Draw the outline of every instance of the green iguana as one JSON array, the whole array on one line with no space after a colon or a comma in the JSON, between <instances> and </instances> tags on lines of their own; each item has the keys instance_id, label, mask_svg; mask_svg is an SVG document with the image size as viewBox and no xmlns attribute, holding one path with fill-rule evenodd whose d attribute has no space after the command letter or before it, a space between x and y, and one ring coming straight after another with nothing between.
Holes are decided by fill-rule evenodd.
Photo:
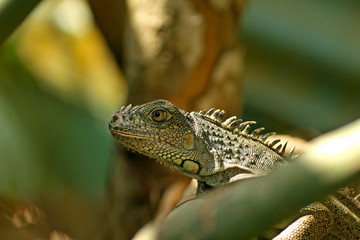
<instances>
[{"instance_id":1,"label":"green iguana","mask_svg":"<svg viewBox=\"0 0 360 240\"><path fill-rule=\"evenodd\" d=\"M126 147L156 160L198 181L197 196L215 187L243 179L265 175L275 168L283 166L291 159L294 148L285 156L286 143L281 145L279 139L271 142L265 141L272 133L260 134L265 128L258 128L249 133L250 126L254 121L243 122L234 116L224 120L225 111L210 109L209 111L191 112L189 113L178 108L166 100L157 100L146 104L133 107L130 105L124 106L114 114L109 123L109 127L114 138ZM323 201L313 203L303 208L287 225L285 229L273 239L360 239L360 202L349 194L349 189L344 189L326 197Z\"/></svg>"}]
</instances>

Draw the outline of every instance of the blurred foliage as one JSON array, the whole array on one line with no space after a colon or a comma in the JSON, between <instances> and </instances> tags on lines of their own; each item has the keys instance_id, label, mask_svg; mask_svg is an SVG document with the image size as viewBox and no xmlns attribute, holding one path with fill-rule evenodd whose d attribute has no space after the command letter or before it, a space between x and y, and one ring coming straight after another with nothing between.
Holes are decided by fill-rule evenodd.
<instances>
[{"instance_id":1,"label":"blurred foliage","mask_svg":"<svg viewBox=\"0 0 360 240\"><path fill-rule=\"evenodd\" d=\"M107 121L111 114L126 98L126 86L118 69L93 23L88 7L83 1L68 0L66 1L48 1L41 4L26 23L2 48L0 55L0 188L2 193L27 197L33 197L52 192L73 191L98 198L104 198L105 184L107 169L113 148L112 141L107 130Z\"/></svg>"},{"instance_id":2,"label":"blurred foliage","mask_svg":"<svg viewBox=\"0 0 360 240\"><path fill-rule=\"evenodd\" d=\"M96 193L103 188L107 164L109 159L111 142L107 132L103 128L104 122L95 119L84 109L70 105L40 90L36 85L34 78L18 60L14 50L14 45L7 45L3 50L1 55L2 63L0 69L1 83L1 130L0 137L1 154L0 181L2 192L15 193L27 196L46 192L57 188L72 187L85 193Z\"/></svg>"},{"instance_id":3,"label":"blurred foliage","mask_svg":"<svg viewBox=\"0 0 360 240\"><path fill-rule=\"evenodd\" d=\"M36 76L36 80L41 87L60 98L64 101L73 104L79 104L84 105L96 116L104 120L108 121L108 114L111 114L117 106L125 101L127 94L127 86L123 79L121 72L118 68L102 37L94 24L90 10L86 3L81 0L64 0L62 1L47 1L37 9L21 31L21 37L19 37L18 52L24 63Z\"/></svg>"},{"instance_id":4,"label":"blurred foliage","mask_svg":"<svg viewBox=\"0 0 360 240\"><path fill-rule=\"evenodd\" d=\"M69 239L57 235L56 230L65 231L74 238L87 239L100 223L98 219L103 208L98 207L103 204L106 196L106 184L111 160L114 154L113 141L107 129L107 122L111 115L124 101L127 95L127 87L117 66L92 20L90 11L85 2L80 0L67 0L65 1L45 1L40 4L27 20L0 49L0 211L6 224L2 229L2 237L9 239L27 239L32 238ZM31 200L45 213L43 222L31 222L36 215L24 209L22 199ZM16 218L22 219L37 227L16 226Z\"/></svg>"},{"instance_id":5,"label":"blurred foliage","mask_svg":"<svg viewBox=\"0 0 360 240\"><path fill-rule=\"evenodd\" d=\"M0 22L3 24L0 24L0 46L6 41L13 32L25 19L28 15L37 5L41 0L0 0Z\"/></svg>"},{"instance_id":6,"label":"blurred foliage","mask_svg":"<svg viewBox=\"0 0 360 240\"><path fill-rule=\"evenodd\" d=\"M246 119L255 119L263 125L270 126L274 129L289 130L297 130L297 134L306 137L312 137L340 126L360 117L360 111L359 106L360 96L360 4L356 1L311 1L291 2L284 0L279 0L268 2L253 0L248 3L242 32L248 46L246 66L245 115Z\"/></svg>"}]
</instances>

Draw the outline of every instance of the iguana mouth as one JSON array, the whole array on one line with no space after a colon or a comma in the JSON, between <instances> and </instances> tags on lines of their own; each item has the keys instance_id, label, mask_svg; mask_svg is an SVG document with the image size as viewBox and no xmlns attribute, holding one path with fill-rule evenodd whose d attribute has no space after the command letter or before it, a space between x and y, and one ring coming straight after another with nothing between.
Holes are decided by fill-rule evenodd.
<instances>
[{"instance_id":1,"label":"iguana mouth","mask_svg":"<svg viewBox=\"0 0 360 240\"><path fill-rule=\"evenodd\" d=\"M116 130L112 132L115 133L125 137L135 138L142 139L151 139L151 137L140 135L134 134L127 132L125 132Z\"/></svg>"}]
</instances>

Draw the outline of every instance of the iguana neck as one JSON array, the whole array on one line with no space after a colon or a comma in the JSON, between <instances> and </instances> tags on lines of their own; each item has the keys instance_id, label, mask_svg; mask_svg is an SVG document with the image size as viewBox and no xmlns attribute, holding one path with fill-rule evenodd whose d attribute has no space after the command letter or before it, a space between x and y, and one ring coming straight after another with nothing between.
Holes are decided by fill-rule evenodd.
<instances>
[{"instance_id":1,"label":"iguana neck","mask_svg":"<svg viewBox=\"0 0 360 240\"><path fill-rule=\"evenodd\" d=\"M197 112L189 113L194 119L202 136L208 147L210 153L213 157L215 162L215 169L241 168L244 173L250 173L258 175L263 175L287 162L279 153L265 144L260 139L245 132L233 131L229 129L225 128L215 121L212 121Z\"/></svg>"}]
</instances>

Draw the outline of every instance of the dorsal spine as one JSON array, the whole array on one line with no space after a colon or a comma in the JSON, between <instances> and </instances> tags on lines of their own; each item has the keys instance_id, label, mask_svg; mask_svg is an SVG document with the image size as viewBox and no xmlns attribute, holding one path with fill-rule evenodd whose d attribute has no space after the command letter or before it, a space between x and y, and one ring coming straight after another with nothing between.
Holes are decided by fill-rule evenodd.
<instances>
[{"instance_id":1,"label":"dorsal spine","mask_svg":"<svg viewBox=\"0 0 360 240\"><path fill-rule=\"evenodd\" d=\"M235 115L224 120L225 112L226 111L218 109L212 108L209 110L203 110L199 112L196 112L197 116L201 117L203 119L213 123L222 128L230 131L235 134L244 136L252 139L255 141L260 142L269 148L274 151L286 160L291 160L295 147L291 148L291 149L287 155L285 155L287 145L287 141L283 144L279 143L281 139L276 139L272 141L266 141L268 137L272 135L276 135L276 133L272 132L261 134L266 128L261 127L254 130L250 133L250 125L257 123L254 121L245 121L245 123L242 119L238 119Z\"/></svg>"}]
</instances>

